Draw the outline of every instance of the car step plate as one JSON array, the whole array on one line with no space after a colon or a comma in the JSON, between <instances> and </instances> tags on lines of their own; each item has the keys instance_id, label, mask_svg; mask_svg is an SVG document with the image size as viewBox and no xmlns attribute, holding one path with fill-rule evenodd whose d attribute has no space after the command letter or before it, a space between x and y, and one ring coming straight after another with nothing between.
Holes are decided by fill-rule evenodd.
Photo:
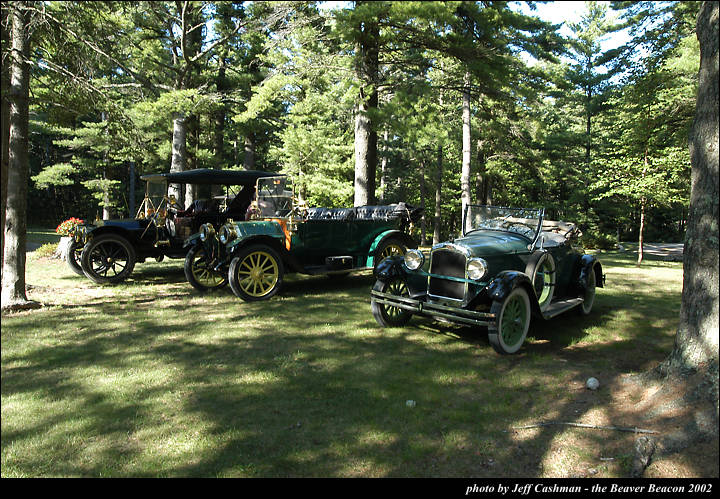
<instances>
[{"instance_id":1,"label":"car step plate","mask_svg":"<svg viewBox=\"0 0 720 499\"><path fill-rule=\"evenodd\" d=\"M570 299L560 300L551 304L549 308L543 313L543 318L548 319L554 317L570 309L580 305L584 302L582 298L572 298Z\"/></svg>"}]
</instances>

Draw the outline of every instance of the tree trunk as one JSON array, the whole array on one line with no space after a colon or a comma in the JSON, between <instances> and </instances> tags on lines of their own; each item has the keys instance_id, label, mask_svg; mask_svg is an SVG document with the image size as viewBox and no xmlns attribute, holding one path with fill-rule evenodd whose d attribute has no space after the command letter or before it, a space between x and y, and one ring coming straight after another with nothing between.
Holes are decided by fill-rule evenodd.
<instances>
[{"instance_id":1,"label":"tree trunk","mask_svg":"<svg viewBox=\"0 0 720 499\"><path fill-rule=\"evenodd\" d=\"M477 164L478 162L476 177L476 195L478 204L491 205L492 203L492 188L490 179L487 173L486 164L486 155L483 150L483 144L481 140L478 140L477 147Z\"/></svg>"},{"instance_id":2,"label":"tree trunk","mask_svg":"<svg viewBox=\"0 0 720 499\"><path fill-rule=\"evenodd\" d=\"M103 191L102 209L103 211L103 220L109 220L112 216L109 188L110 189L108 172L109 170L109 164L107 149L103 154L103 183L102 187ZM103 111L101 114L101 120L103 123L107 122L107 114ZM107 135L107 124L105 124L106 130L105 135Z\"/></svg>"},{"instance_id":3,"label":"tree trunk","mask_svg":"<svg viewBox=\"0 0 720 499\"><path fill-rule=\"evenodd\" d=\"M109 188L110 188L107 162L103 168L103 200L102 202L103 220L108 220L112 218L112 212L110 199L109 194ZM105 156L105 160L108 158Z\"/></svg>"},{"instance_id":4,"label":"tree trunk","mask_svg":"<svg viewBox=\"0 0 720 499\"><path fill-rule=\"evenodd\" d=\"M224 165L224 143L225 123L227 110L224 101L227 91L226 66L226 59L227 49L223 49L219 56L219 66L216 78L216 88L221 100L223 100L215 113L214 146L214 169L222 169Z\"/></svg>"},{"instance_id":5,"label":"tree trunk","mask_svg":"<svg viewBox=\"0 0 720 499\"><path fill-rule=\"evenodd\" d=\"M225 166L225 157L224 152L225 144L224 139L227 108L225 101L227 90L226 65L227 49L223 49L218 57L219 61L219 65L218 72L216 76L216 88L221 100L220 106L214 114L213 158L213 169L223 169ZM224 195L224 187L216 184L211 187L211 194L215 196Z\"/></svg>"},{"instance_id":6,"label":"tree trunk","mask_svg":"<svg viewBox=\"0 0 720 499\"><path fill-rule=\"evenodd\" d=\"M441 213L442 191L443 167L443 150L442 146L438 146L437 169L437 179L435 195L435 210L433 224L434 224L433 239L433 244L441 243L441 235L440 231L441 227Z\"/></svg>"},{"instance_id":7,"label":"tree trunk","mask_svg":"<svg viewBox=\"0 0 720 499\"><path fill-rule=\"evenodd\" d=\"M388 144L388 138L389 134L386 126L383 132L383 145L382 149L383 151L381 163L380 188L380 204L385 204L386 173L388 158L388 153L389 149Z\"/></svg>"},{"instance_id":8,"label":"tree trunk","mask_svg":"<svg viewBox=\"0 0 720 499\"><path fill-rule=\"evenodd\" d=\"M185 169L190 170L198 168L198 163L197 154L199 143L199 119L197 115L190 115L187 119L187 137L188 139L186 149L187 156ZM198 185L189 183L185 185L185 205L190 206L194 200L198 199ZM209 190L204 196L210 196Z\"/></svg>"},{"instance_id":9,"label":"tree trunk","mask_svg":"<svg viewBox=\"0 0 720 499\"><path fill-rule=\"evenodd\" d=\"M638 254L637 265L641 265L644 255L644 234L645 218L646 204L646 200L644 197L641 201L639 230L638 249Z\"/></svg>"},{"instance_id":10,"label":"tree trunk","mask_svg":"<svg viewBox=\"0 0 720 499\"><path fill-rule=\"evenodd\" d=\"M645 217L647 205L647 200L644 196L641 198L639 231L638 248L638 256L637 265L639 266L642 262L644 254L644 235ZM642 183L645 184L645 178L648 167L648 147L646 144L644 155L644 164L642 172Z\"/></svg>"},{"instance_id":11,"label":"tree trunk","mask_svg":"<svg viewBox=\"0 0 720 499\"><path fill-rule=\"evenodd\" d=\"M128 205L129 213L129 218L133 218L136 214L136 181L135 162L131 160L129 164L129 207Z\"/></svg>"},{"instance_id":12,"label":"tree trunk","mask_svg":"<svg viewBox=\"0 0 720 499\"><path fill-rule=\"evenodd\" d=\"M591 156L591 147L592 143L591 128L592 112L591 114L592 87L586 89L586 100L587 98L586 107L586 141L585 150L586 148L585 156L586 168L589 168L590 164Z\"/></svg>"},{"instance_id":13,"label":"tree trunk","mask_svg":"<svg viewBox=\"0 0 720 499\"><path fill-rule=\"evenodd\" d=\"M9 68L10 64L3 64L0 66L1 74L1 89L0 93L1 103L1 143L2 153L0 177L1 186L0 207L0 255L4 255L5 235L5 225L8 169L9 153L9 128L10 106L8 97L10 88L10 77ZM10 43L9 34L9 9L3 6L2 13L2 19L0 19L1 39L1 53L4 54L8 52ZM2 278L2 266L0 263L0 283Z\"/></svg>"},{"instance_id":14,"label":"tree trunk","mask_svg":"<svg viewBox=\"0 0 720 499\"><path fill-rule=\"evenodd\" d=\"M719 3L706 1L701 5L697 20L696 32L700 43L700 67L695 119L689 137L689 147L692 167L690 204L686 229L683 266L683 285L679 324L676 334L674 348L666 359L655 369L640 376L642 380L655 379L660 375L661 384L659 391L669 393L680 393L676 402L688 408L690 422L673 422L676 406L664 402L655 412L680 428L657 441L636 441L632 475L637 477L642 475L652 456L675 453L703 442L712 442L717 449L719 409L718 390L718 338L719 316L718 261L719 257L718 202L719 191L718 152L719 130L718 39Z\"/></svg>"},{"instance_id":15,"label":"tree trunk","mask_svg":"<svg viewBox=\"0 0 720 499\"><path fill-rule=\"evenodd\" d=\"M255 170L255 144L254 135L251 131L245 136L244 145L244 156L243 167L247 170Z\"/></svg>"},{"instance_id":16,"label":"tree trunk","mask_svg":"<svg viewBox=\"0 0 720 499\"><path fill-rule=\"evenodd\" d=\"M378 105L377 85L379 68L379 28L377 22L361 22L359 28L359 38L356 44L356 74L361 85L355 120L355 168L354 191L354 206L361 206L375 203L375 179L377 164L377 133L371 118Z\"/></svg>"},{"instance_id":17,"label":"tree trunk","mask_svg":"<svg viewBox=\"0 0 720 499\"><path fill-rule=\"evenodd\" d=\"M185 115L179 113L174 116L173 123L172 151L171 172L180 172L185 171L187 159L186 141L187 131L187 119ZM170 195L174 195L177 201L181 206L185 206L183 194L180 184L170 184L168 192Z\"/></svg>"},{"instance_id":18,"label":"tree trunk","mask_svg":"<svg viewBox=\"0 0 720 499\"><path fill-rule=\"evenodd\" d=\"M26 216L28 179L29 85L29 66L26 61L29 55L28 15L24 9L26 2L13 2L9 7L12 21L10 67L10 90L8 96L10 106L9 127L9 145L5 231L5 243L3 257L2 288L2 309L23 308L33 304L27 300L25 280L26 246Z\"/></svg>"},{"instance_id":19,"label":"tree trunk","mask_svg":"<svg viewBox=\"0 0 720 499\"><path fill-rule=\"evenodd\" d=\"M425 212L426 197L425 164L425 159L423 158L420 163L421 167L420 172L420 207L423 209L421 219L421 239L420 243L424 246L427 244L426 237L426 232L427 226Z\"/></svg>"},{"instance_id":20,"label":"tree trunk","mask_svg":"<svg viewBox=\"0 0 720 499\"><path fill-rule=\"evenodd\" d=\"M224 165L224 136L226 111L223 107L215 113L214 147L213 155L214 159L214 169L223 169Z\"/></svg>"},{"instance_id":21,"label":"tree trunk","mask_svg":"<svg viewBox=\"0 0 720 499\"><path fill-rule=\"evenodd\" d=\"M464 233L464 216L467 204L470 204L471 195L470 180L471 154L471 128L470 121L471 117L470 108L470 75L468 71L465 75L465 84L462 97L462 160L461 183L461 217L463 217L463 225L462 229Z\"/></svg>"},{"instance_id":22,"label":"tree trunk","mask_svg":"<svg viewBox=\"0 0 720 499\"><path fill-rule=\"evenodd\" d=\"M684 250L683 275L683 289L679 324L674 348L666 362L667 370L696 370L711 362L718 365L718 301L719 221L718 200L719 196L718 149L719 136L718 33L718 3L706 1L702 5L698 16L697 35L700 43L701 59L695 119L690 134L689 146L692 166L690 207L688 217ZM714 400L717 407L717 391Z\"/></svg>"}]
</instances>

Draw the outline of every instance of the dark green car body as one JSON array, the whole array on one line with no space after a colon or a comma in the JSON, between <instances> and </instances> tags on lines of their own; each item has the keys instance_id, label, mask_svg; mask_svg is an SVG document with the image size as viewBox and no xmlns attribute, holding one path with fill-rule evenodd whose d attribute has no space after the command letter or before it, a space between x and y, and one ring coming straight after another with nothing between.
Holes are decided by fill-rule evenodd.
<instances>
[{"instance_id":1,"label":"dark green car body","mask_svg":"<svg viewBox=\"0 0 720 499\"><path fill-rule=\"evenodd\" d=\"M487 328L491 344L500 353L514 353L519 350L527 333L531 317L548 319L573 309L589 315L594 300L595 288L605 286L601 263L592 255L583 254L577 243L580 232L574 224L544 220L544 210L533 210L471 206L479 214L477 227L466 223L463 237L435 245L427 253L409 252L403 257L390 258L380 263L376 270L377 281L371 295L373 314L382 326L403 326L413 314L433 317L458 323Z\"/></svg>"},{"instance_id":2,"label":"dark green car body","mask_svg":"<svg viewBox=\"0 0 720 499\"><path fill-rule=\"evenodd\" d=\"M246 300L268 299L279 291L283 275L289 273L316 274L340 274L373 268L381 258L393 254L403 254L409 248L416 248L418 243L409 235L411 225L419 216L419 211L402 203L384 206L367 206L348 208L299 208L290 196L280 210L271 209L257 215L252 220L227 222L216 234L208 226L187 240L185 244L191 248L186 259L186 276L191 284L199 290L205 290L230 283L236 295ZM255 260L269 261L264 267L273 271L272 282L266 278L256 291L243 290L242 276L237 276L238 268L233 276L233 261L254 250ZM251 258L245 265L246 269L257 266ZM262 199L263 188L259 183L257 191ZM236 262L236 266L242 266L242 262Z\"/></svg>"}]
</instances>

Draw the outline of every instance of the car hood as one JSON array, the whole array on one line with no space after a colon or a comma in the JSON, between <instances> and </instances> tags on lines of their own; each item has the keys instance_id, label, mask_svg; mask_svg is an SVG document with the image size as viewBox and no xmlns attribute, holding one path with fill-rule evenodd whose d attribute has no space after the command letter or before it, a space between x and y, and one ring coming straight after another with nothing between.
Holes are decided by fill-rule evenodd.
<instances>
[{"instance_id":1,"label":"car hood","mask_svg":"<svg viewBox=\"0 0 720 499\"><path fill-rule=\"evenodd\" d=\"M462 238L455 239L452 244L458 246L467 250L472 257L487 257L491 256L524 252L528 251L527 247L530 242L527 238L513 233L502 231L483 230L481 231L475 231Z\"/></svg>"}]
</instances>

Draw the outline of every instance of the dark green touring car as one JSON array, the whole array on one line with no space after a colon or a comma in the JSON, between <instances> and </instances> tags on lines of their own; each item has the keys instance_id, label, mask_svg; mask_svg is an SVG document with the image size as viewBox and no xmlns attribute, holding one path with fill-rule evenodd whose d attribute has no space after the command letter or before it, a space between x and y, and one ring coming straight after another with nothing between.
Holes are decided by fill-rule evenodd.
<instances>
[{"instance_id":1,"label":"dark green touring car","mask_svg":"<svg viewBox=\"0 0 720 499\"><path fill-rule=\"evenodd\" d=\"M288 273L317 274L346 274L353 271L371 269L383 258L394 255L402 256L408 248L416 248L417 244L409 234L411 225L420 216L420 211L402 203L385 206L367 206L348 208L307 208L293 198L292 183L288 177L258 178L256 190L257 196L249 210L246 220L228 221L216 232L211 224L203 224L200 231L185 242L189 249L185 263L185 274L190 284L202 291L230 284L232 290L238 297L248 301L266 300L275 295L282 286L283 276Z\"/></svg>"},{"instance_id":2,"label":"dark green touring car","mask_svg":"<svg viewBox=\"0 0 720 499\"><path fill-rule=\"evenodd\" d=\"M526 338L532 316L544 319L549 319L572 309L586 315L592 311L596 288L604 285L601 263L593 256L582 253L575 243L581 232L573 223L544 220L544 210L520 209L469 205L464 215L463 236L455 240L434 245L428 255L416 250L410 250L402 257L395 257L382 261L376 269L377 280L371 293L371 308L376 321L384 327L403 326L415 314L475 326L486 327L491 345L500 354L516 353Z\"/></svg>"}]
</instances>

